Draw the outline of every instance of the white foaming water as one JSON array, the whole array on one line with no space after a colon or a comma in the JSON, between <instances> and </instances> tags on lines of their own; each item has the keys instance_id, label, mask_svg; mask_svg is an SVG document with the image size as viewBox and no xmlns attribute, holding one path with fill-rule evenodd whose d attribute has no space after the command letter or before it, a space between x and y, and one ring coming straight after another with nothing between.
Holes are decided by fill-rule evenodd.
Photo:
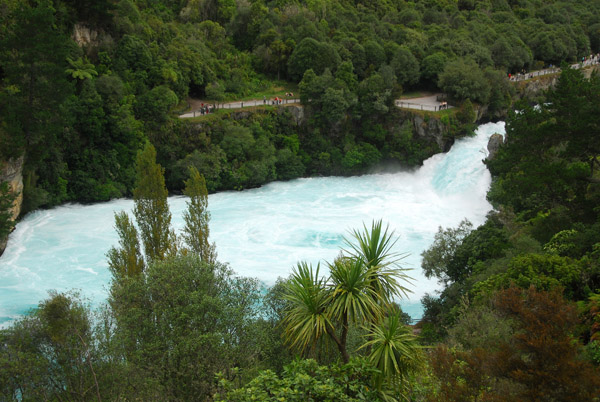
<instances>
[{"instance_id":1,"label":"white foaming water","mask_svg":"<svg viewBox=\"0 0 600 402\"><path fill-rule=\"evenodd\" d=\"M286 277L298 261L318 262L331 261L338 253L349 230L369 226L372 220L381 219L393 229L398 238L395 251L409 254L403 261L403 266L414 269L408 273L414 278L410 297L401 303L406 311L414 317L421 317L422 309L419 300L426 293L433 293L438 287L436 281L426 279L420 271L421 252L430 246L438 227L456 227L462 219L468 218L476 226L484 222L486 214L491 208L485 197L492 178L482 162L487 154L486 145L492 133L504 133L504 122L480 126L475 137L458 140L449 153L436 155L426 161L422 167L413 171L344 178L340 177L314 178L272 183L261 188L239 192L224 192L208 196L211 215L211 240L216 242L219 261L228 262L239 275L256 277L270 286L279 276ZM122 199L94 205L68 205L28 214L10 236L6 252L0 259L0 324L5 324L34 307L53 289L60 291L78 289L96 305L105 300L110 280L106 259L108 249L119 242L114 229L114 212L122 210L131 212L134 202ZM185 197L171 197L169 201L175 229L183 227L182 212L185 208Z\"/></svg>"}]
</instances>

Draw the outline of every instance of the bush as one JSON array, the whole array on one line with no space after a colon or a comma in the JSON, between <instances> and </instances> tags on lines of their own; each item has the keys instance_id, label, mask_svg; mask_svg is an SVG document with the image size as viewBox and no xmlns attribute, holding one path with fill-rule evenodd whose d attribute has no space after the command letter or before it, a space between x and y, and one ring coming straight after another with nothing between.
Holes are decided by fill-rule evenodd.
<instances>
[{"instance_id":1,"label":"bush","mask_svg":"<svg viewBox=\"0 0 600 402\"><path fill-rule=\"evenodd\" d=\"M284 401L291 402L320 401L331 401L350 402L367 400L375 402L384 400L376 390L369 386L371 377L377 371L369 367L367 361L360 359L353 359L348 364L341 366L334 364L330 366L319 366L315 360L297 360L285 367L281 378L271 371L267 370L262 372L244 387L236 389L233 383L226 380L221 376L220 385L221 389L215 400L219 402L248 402L252 401L273 402Z\"/></svg>"}]
</instances>

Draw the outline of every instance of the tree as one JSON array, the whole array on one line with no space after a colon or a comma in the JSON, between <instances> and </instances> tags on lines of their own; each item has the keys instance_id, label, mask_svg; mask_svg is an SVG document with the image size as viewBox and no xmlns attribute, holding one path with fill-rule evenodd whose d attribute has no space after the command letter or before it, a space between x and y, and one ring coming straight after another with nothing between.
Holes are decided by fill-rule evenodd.
<instances>
[{"instance_id":1,"label":"tree","mask_svg":"<svg viewBox=\"0 0 600 402\"><path fill-rule=\"evenodd\" d=\"M565 301L557 288L551 292L538 291L533 286L527 290L512 287L499 293L496 298L496 309L517 321L520 331L516 331L509 343L502 345L496 358L498 375L508 378L523 386L519 388L517 398L527 400L555 400L572 401L593 400L600 386L600 377L590 364L578 358L581 347L571 334L577 320L577 314L574 306Z\"/></svg>"},{"instance_id":2,"label":"tree","mask_svg":"<svg viewBox=\"0 0 600 402\"><path fill-rule=\"evenodd\" d=\"M137 98L135 110L136 110L136 116L148 122L154 122L160 124L164 124L168 119L168 113L171 108L177 104L179 100L176 94L171 89L164 85L155 87Z\"/></svg>"},{"instance_id":3,"label":"tree","mask_svg":"<svg viewBox=\"0 0 600 402\"><path fill-rule=\"evenodd\" d=\"M257 339L263 336L253 327L260 295L258 281L234 277L232 271L225 265L218 263L207 264L196 254L191 253L185 256L177 256L150 262L144 274L113 285L109 301L116 320L116 351L115 360L124 359L132 371L141 372L145 382L157 384L153 388L162 395L158 399L181 400L205 400L215 393L215 374L223 371L228 379L234 375L234 367L248 370L258 364L260 356Z\"/></svg>"},{"instance_id":4,"label":"tree","mask_svg":"<svg viewBox=\"0 0 600 402\"><path fill-rule=\"evenodd\" d=\"M101 400L102 362L94 341L91 315L88 308L77 295L51 292L49 298L41 302L38 309L18 321L11 328L0 331L0 397L3 400ZM107 380L103 385L104 390L111 388Z\"/></svg>"},{"instance_id":5,"label":"tree","mask_svg":"<svg viewBox=\"0 0 600 402\"><path fill-rule=\"evenodd\" d=\"M210 214L208 210L208 194L204 177L198 171L195 167L190 166L189 171L190 175L189 179L185 182L186 186L184 192L190 199L187 203L187 209L183 215L185 226L183 230L183 239L191 251L199 255L202 261L209 263L216 263L216 257L215 244L209 244L209 228Z\"/></svg>"},{"instance_id":6,"label":"tree","mask_svg":"<svg viewBox=\"0 0 600 402\"><path fill-rule=\"evenodd\" d=\"M447 63L443 71L439 76L438 86L452 97L458 100L470 99L483 104L487 103L490 92L490 87L482 71L474 60L468 59L459 59Z\"/></svg>"},{"instance_id":7,"label":"tree","mask_svg":"<svg viewBox=\"0 0 600 402\"><path fill-rule=\"evenodd\" d=\"M558 288L550 292L539 291L532 286L528 289L512 288L502 290L495 294L484 320L476 316L477 309L469 309L463 319L476 319L469 324L467 337L470 343L477 337L472 349L438 347L430 354L432 371L439 381L439 395L432 395L431 400L452 401L479 400L502 401L508 400L537 401L572 401L595 400L600 384L600 377L596 369L581 358L581 345L573 333L578 321L575 307L563 299ZM491 324L494 330L490 330L490 318L498 322ZM478 328L475 324L484 325Z\"/></svg>"},{"instance_id":8,"label":"tree","mask_svg":"<svg viewBox=\"0 0 600 402\"><path fill-rule=\"evenodd\" d=\"M374 69L378 69L386 60L386 56L384 48L378 43L374 40L369 40L363 45L366 59L372 65Z\"/></svg>"},{"instance_id":9,"label":"tree","mask_svg":"<svg viewBox=\"0 0 600 402\"><path fill-rule=\"evenodd\" d=\"M420 75L419 72L419 63L411 51L407 47L403 46L398 49L398 50L390 63L396 75L399 84L405 86L410 86L416 84L419 80Z\"/></svg>"},{"instance_id":10,"label":"tree","mask_svg":"<svg viewBox=\"0 0 600 402\"><path fill-rule=\"evenodd\" d=\"M319 277L319 264L314 271L312 266L301 261L293 271L285 285L286 289L283 296L288 304L283 323L286 328L285 335L290 346L303 352L310 348L314 348L318 340L325 334L330 332L337 336L333 331L333 325L326 313L327 294L325 288L325 280Z\"/></svg>"},{"instance_id":11,"label":"tree","mask_svg":"<svg viewBox=\"0 0 600 402\"><path fill-rule=\"evenodd\" d=\"M286 366L280 376L269 370L263 371L251 381L241 388L235 389L234 384L226 379L220 379L220 385L221 389L215 400L219 402L247 402L260 400L266 402L289 401L287 402L324 401L356 402L365 400L376 402L387 400L370 385L371 378L377 371L369 366L365 359L353 359L350 363L341 366L337 364L332 365L320 366L314 359L295 361Z\"/></svg>"},{"instance_id":12,"label":"tree","mask_svg":"<svg viewBox=\"0 0 600 402\"><path fill-rule=\"evenodd\" d=\"M422 355L422 350L415 341L415 337L410 328L402 323L401 318L399 314L392 314L385 318L380 325L373 325L367 336L367 340L360 348L370 348L369 360L373 367L378 369L379 372L375 375L375 382L380 390L387 380L395 389L400 390L408 383L408 374L418 371L421 365Z\"/></svg>"},{"instance_id":13,"label":"tree","mask_svg":"<svg viewBox=\"0 0 600 402\"><path fill-rule=\"evenodd\" d=\"M347 338L350 325L367 322L378 322L383 316L383 305L385 301L382 294L375 291L373 269L365 269L365 262L360 258L350 258L338 257L334 263L329 265L330 275L326 302L329 317L341 326L341 332L339 337L333 333L329 334L337 345L345 363L349 362L349 355L347 349Z\"/></svg>"},{"instance_id":14,"label":"tree","mask_svg":"<svg viewBox=\"0 0 600 402\"><path fill-rule=\"evenodd\" d=\"M597 157L600 153L600 147L595 140L593 133L599 129L598 122L589 116L600 113L600 94L600 75L592 74L590 78L586 79L581 71L568 68L563 71L554 90L549 93L549 99L552 105L547 105L550 110L550 114L555 118L553 127L550 131L555 139L559 141L566 141L568 145L564 157L573 157L589 165L589 178L593 177L598 163Z\"/></svg>"},{"instance_id":15,"label":"tree","mask_svg":"<svg viewBox=\"0 0 600 402\"><path fill-rule=\"evenodd\" d=\"M335 124L341 121L345 118L349 105L347 101L343 90L329 87L325 91L321 99L322 105L322 119L330 124Z\"/></svg>"},{"instance_id":16,"label":"tree","mask_svg":"<svg viewBox=\"0 0 600 402\"><path fill-rule=\"evenodd\" d=\"M358 83L357 77L354 71L354 67L351 61L343 61L339 66L335 74L336 80L339 80L345 84L346 88L351 91L355 91L356 87L357 87Z\"/></svg>"},{"instance_id":17,"label":"tree","mask_svg":"<svg viewBox=\"0 0 600 402\"><path fill-rule=\"evenodd\" d=\"M327 69L334 71L341 62L339 55L335 49L330 44L319 42L311 38L304 38L296 47L288 59L288 72L291 79L297 82L303 77L305 71L312 68L317 74L322 74Z\"/></svg>"},{"instance_id":18,"label":"tree","mask_svg":"<svg viewBox=\"0 0 600 402\"><path fill-rule=\"evenodd\" d=\"M314 270L310 264L299 263L286 283L284 297L287 303L283 324L288 344L304 353L314 348L325 335L336 345L344 363L348 363L350 359L347 342L350 327L362 327L372 339L365 344L370 350L370 362L384 368L383 377L377 377L376 382L381 389L382 384L397 384L396 380L415 370L418 355L414 337L403 330L404 326L399 324L399 312L393 310L392 297L406 293L407 289L400 285L399 281L408 279L398 264L397 255L391 251L394 242L387 228L383 231L381 220L373 223L370 231L365 228L364 232L354 231L353 236L357 242L347 241L349 249L340 255L329 267L330 275L327 279L319 276L319 266ZM400 365L398 359L403 359Z\"/></svg>"},{"instance_id":19,"label":"tree","mask_svg":"<svg viewBox=\"0 0 600 402\"><path fill-rule=\"evenodd\" d=\"M124 277L133 277L142 273L145 268L145 263L140 248L139 238L137 230L134 224L125 211L115 212L115 226L119 239L119 248L112 247L107 254L109 269L115 280L118 280Z\"/></svg>"},{"instance_id":20,"label":"tree","mask_svg":"<svg viewBox=\"0 0 600 402\"><path fill-rule=\"evenodd\" d=\"M487 291L500 289L515 286L526 289L532 286L541 291L550 291L554 289L562 289L566 296L575 300L584 298L590 285L589 281L584 274L585 265L573 259L552 254L536 254L530 253L517 256L512 258L503 272L492 276L485 280L476 284L473 290L474 295L480 289Z\"/></svg>"},{"instance_id":21,"label":"tree","mask_svg":"<svg viewBox=\"0 0 600 402\"><path fill-rule=\"evenodd\" d=\"M207 190L204 178L194 166L189 166L190 177L186 182L185 194L190 197L184 216L185 225L181 240L171 227L171 214L169 209L163 169L155 160L156 152L153 146L148 142L143 150L139 152L136 164L137 182L134 191L134 215L139 231L125 212L115 213L115 224L119 237L119 248L112 247L107 254L113 278L117 282L127 277L134 277L143 272L148 264L155 260L163 260L178 254L196 254L206 263L216 263L215 245L208 242L209 232L209 219ZM182 239L189 249L179 250L179 244Z\"/></svg>"},{"instance_id":22,"label":"tree","mask_svg":"<svg viewBox=\"0 0 600 402\"><path fill-rule=\"evenodd\" d=\"M595 172L600 148L592 135L597 132L598 124L591 116L598 113L598 92L600 81L595 74L589 80L584 78L580 71L565 69L561 74L555 89L548 94L549 102L536 109L524 104L519 105L520 113L511 114L507 126L507 141L492 161L487 162L492 174L497 176L488 197L491 201L510 206L525 219L546 218L550 219L562 209L562 215L568 220L596 220L594 209L598 199L593 189L598 186ZM555 232L568 228L559 227L553 232L540 233L546 242Z\"/></svg>"},{"instance_id":23,"label":"tree","mask_svg":"<svg viewBox=\"0 0 600 402\"><path fill-rule=\"evenodd\" d=\"M391 305L393 298L406 296L409 291L407 288L400 284L400 280L405 281L410 283L410 277L404 273L405 269L400 266L400 260L406 256L392 251L397 241L394 237L394 231L390 232L387 225L384 230L382 220L372 222L370 230L363 226L363 231L354 230L350 233L353 240L348 239L344 240L347 246L346 252L352 257L356 259L362 259L367 269L372 270L370 288L381 297L387 306Z\"/></svg>"},{"instance_id":24,"label":"tree","mask_svg":"<svg viewBox=\"0 0 600 402\"><path fill-rule=\"evenodd\" d=\"M2 24L0 36L0 63L2 67L0 93L0 119L2 123L2 152L5 157L19 157L26 150L27 158L24 182L29 184L24 187L24 208L63 202L68 198L66 190L68 170L64 163L62 149L65 145L62 139L66 116L60 112L62 103L74 92L75 86L68 81L65 73L66 61L72 50L70 38L52 2L45 0L34 2L19 2L10 8L8 2L3 3Z\"/></svg>"},{"instance_id":25,"label":"tree","mask_svg":"<svg viewBox=\"0 0 600 402\"><path fill-rule=\"evenodd\" d=\"M447 56L441 52L437 52L427 56L422 60L421 65L421 76L424 80L437 86L439 74L443 72L445 65L447 61Z\"/></svg>"},{"instance_id":26,"label":"tree","mask_svg":"<svg viewBox=\"0 0 600 402\"><path fill-rule=\"evenodd\" d=\"M458 280L455 276L448 272L448 268L458 248L467 235L472 231L472 224L467 220L463 220L456 229L450 228L444 230L440 226L434 238L432 246L421 254L423 258L421 266L426 277L430 278L434 276L438 278L440 282L447 284Z\"/></svg>"},{"instance_id":27,"label":"tree","mask_svg":"<svg viewBox=\"0 0 600 402\"><path fill-rule=\"evenodd\" d=\"M386 82L380 73L374 73L359 84L357 92L358 100L355 110L355 117L359 118L363 117L372 119L378 116L383 115L388 112L393 105L393 98L392 96L393 88L386 85Z\"/></svg>"},{"instance_id":28,"label":"tree","mask_svg":"<svg viewBox=\"0 0 600 402\"><path fill-rule=\"evenodd\" d=\"M171 217L167 200L168 192L165 186L164 177L164 170L156 161L156 151L152 144L147 142L143 150L139 152L136 161L136 187L134 191L134 213L139 229L145 255L148 261L161 260L176 249L176 243L175 234L170 227Z\"/></svg>"},{"instance_id":29,"label":"tree","mask_svg":"<svg viewBox=\"0 0 600 402\"><path fill-rule=\"evenodd\" d=\"M90 63L87 59L85 60L80 57L79 59L73 60L71 58L67 58L70 67L65 70L65 72L74 78L78 80L92 79L93 77L98 75L96 70L94 64Z\"/></svg>"}]
</instances>

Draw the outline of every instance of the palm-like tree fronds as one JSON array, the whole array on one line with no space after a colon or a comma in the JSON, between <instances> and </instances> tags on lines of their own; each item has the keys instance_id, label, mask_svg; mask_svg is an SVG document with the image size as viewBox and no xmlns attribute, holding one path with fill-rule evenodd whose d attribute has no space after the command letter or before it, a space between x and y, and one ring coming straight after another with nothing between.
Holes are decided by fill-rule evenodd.
<instances>
[{"instance_id":1,"label":"palm-like tree fronds","mask_svg":"<svg viewBox=\"0 0 600 402\"><path fill-rule=\"evenodd\" d=\"M369 357L371 364L379 370L380 374L376 381L379 386L385 381L397 386L401 385L407 374L416 371L420 367L422 359L422 348L417 342L416 338L412 333L409 327L403 325L398 314L395 314L388 317L379 324L366 328L369 332L367 336L368 340L360 348L372 347Z\"/></svg>"},{"instance_id":2,"label":"palm-like tree fronds","mask_svg":"<svg viewBox=\"0 0 600 402\"><path fill-rule=\"evenodd\" d=\"M293 271L289 280L286 284L285 298L289 303L289 307L283 322L287 340L291 347L296 348L303 352L310 346L314 345L321 336L333 327L326 313L327 303L327 295L324 278L319 278L319 264L314 272L312 266L301 261Z\"/></svg>"},{"instance_id":3,"label":"palm-like tree fronds","mask_svg":"<svg viewBox=\"0 0 600 402\"><path fill-rule=\"evenodd\" d=\"M329 264L330 274L329 292L327 300L332 318L344 322L355 322L365 321L370 322L379 320L383 315L381 296L370 286L372 279L372 274L371 270L367 268L362 258L356 258L340 257L335 260L333 264Z\"/></svg>"},{"instance_id":4,"label":"palm-like tree fronds","mask_svg":"<svg viewBox=\"0 0 600 402\"><path fill-rule=\"evenodd\" d=\"M386 302L390 303L395 296L399 297L406 296L411 291L406 287L399 283L403 281L410 283L412 278L405 273L408 269L402 268L399 262L408 255L394 252L392 250L397 241L394 237L394 232L389 232L389 227L387 226L383 229L382 220L373 221L370 231L364 224L363 227L364 231L353 230L351 233L353 239L344 239L349 249L345 252L355 258L359 258L363 259L366 266L371 272L371 286L375 292L383 296Z\"/></svg>"},{"instance_id":5,"label":"palm-like tree fronds","mask_svg":"<svg viewBox=\"0 0 600 402\"><path fill-rule=\"evenodd\" d=\"M70 66L70 67L65 70L65 72L73 77L73 78L81 80L90 79L94 76L98 75L94 64L88 62L87 58L85 60L80 57L76 61L69 58L66 59Z\"/></svg>"},{"instance_id":6,"label":"palm-like tree fronds","mask_svg":"<svg viewBox=\"0 0 600 402\"><path fill-rule=\"evenodd\" d=\"M363 232L355 229L351 232L352 238L357 241L355 243L348 239L344 239L346 243L353 251L348 253L358 256L362 256L368 266L375 266L395 264L403 257L397 253L391 251L397 240L393 239L394 231L388 233L388 225L383 231L382 220L378 220L373 222L369 231L363 223Z\"/></svg>"},{"instance_id":7,"label":"palm-like tree fronds","mask_svg":"<svg viewBox=\"0 0 600 402\"><path fill-rule=\"evenodd\" d=\"M401 285L401 281L411 281L398 262L403 256L391 251L395 241L387 227L383 231L381 220L372 224L371 231L364 227L364 232L353 231L356 243L346 241L352 251L347 251L329 265L330 275L327 279L319 277L319 264L315 270L305 262L299 263L292 273L286 285L284 299L289 303L283 321L286 340L290 346L304 352L315 345L325 333L336 344L344 362L348 362L350 358L347 348L347 339L352 324L363 323L371 324L373 337L366 345L372 345L374 353L379 354L373 357L374 361L380 362L384 367L378 367L385 375L403 373L403 363L407 368L412 358L406 345L410 345L406 333L400 330L397 314L393 318L385 319L386 311L390 310L394 297L405 295L409 290Z\"/></svg>"}]
</instances>

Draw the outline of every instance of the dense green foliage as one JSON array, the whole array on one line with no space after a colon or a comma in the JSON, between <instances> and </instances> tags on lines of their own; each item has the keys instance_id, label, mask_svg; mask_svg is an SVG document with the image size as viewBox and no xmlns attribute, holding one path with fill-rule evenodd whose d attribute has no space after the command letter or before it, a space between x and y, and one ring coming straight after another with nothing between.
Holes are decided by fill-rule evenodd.
<instances>
[{"instance_id":1,"label":"dense green foliage","mask_svg":"<svg viewBox=\"0 0 600 402\"><path fill-rule=\"evenodd\" d=\"M480 310L478 319L474 316L465 317L465 324L470 326L471 331L456 339L469 341L451 349L441 345L431 354L431 367L435 376L439 378L439 388L430 395L431 401L462 401L473 400L508 401L512 400L535 401L590 401L597 400L600 381L597 368L580 358L581 346L573 338L572 331L578 320L574 306L566 303L558 290L550 293L539 291L532 287L526 290L511 287L499 292L495 297L493 308L484 313ZM486 316L496 321L495 325L481 319Z\"/></svg>"},{"instance_id":2,"label":"dense green foliage","mask_svg":"<svg viewBox=\"0 0 600 402\"><path fill-rule=\"evenodd\" d=\"M404 88L440 88L458 100L489 103L491 112L505 109L510 101L506 73L567 61L574 61L600 50L598 0L573 3L560 1L380 1L357 3L346 0L324 1L159 1L109 0L77 2L66 0L3 1L0 16L0 154L5 158L26 152L25 183L25 211L68 201L90 202L131 195L135 180L134 163L136 153L148 139L157 149L159 162L166 168L168 189L181 191L189 164L196 166L207 179L209 191L257 186L272 180L319 174L353 174L365 171L382 161L392 160L414 165L439 149L436 144L415 143L411 130L397 130L392 103ZM208 126L199 133L172 115L182 110L189 95L213 102L251 96L274 86L275 79L299 84L309 123L296 128L287 114L283 124L270 117L256 119L263 132L243 121L221 129L222 137ZM191 130L197 138L190 144L184 139Z\"/></svg>"},{"instance_id":3,"label":"dense green foliage","mask_svg":"<svg viewBox=\"0 0 600 402\"><path fill-rule=\"evenodd\" d=\"M441 348L431 352L431 364L438 382L438 400L469 400L478 396L493 400L597 400L600 381L598 369L598 323L600 318L597 300L600 287L600 209L600 183L597 166L600 152L598 148L599 81L597 73L586 79L580 71L567 69L561 75L556 87L547 93L547 102L533 108L524 103L508 119L506 140L494 158L486 162L494 177L488 197L498 210L489 215L485 224L477 228L464 221L457 229L440 229L431 248L423 253L423 268L428 276L436 276L444 286L438 297L428 296L424 299L426 310L422 325L422 341L427 342L442 341L452 349ZM577 315L574 302L578 305L581 314Z\"/></svg>"},{"instance_id":4,"label":"dense green foliage","mask_svg":"<svg viewBox=\"0 0 600 402\"><path fill-rule=\"evenodd\" d=\"M190 167L190 177L185 183L186 185L184 194L190 198L187 210L184 212L183 217L185 224L183 237L186 244L190 247L190 251L200 256L201 260L207 262L216 262L216 257L215 244L209 244L209 226L210 214L208 210L208 193L205 179L194 167Z\"/></svg>"},{"instance_id":5,"label":"dense green foliage","mask_svg":"<svg viewBox=\"0 0 600 402\"><path fill-rule=\"evenodd\" d=\"M338 401L350 402L366 400L376 402L383 401L376 389L370 388L370 375L376 372L364 360L356 359L345 365L319 366L314 359L295 361L286 366L280 379L273 371L265 371L248 383L245 387L236 389L231 382L222 379L220 384L223 389L216 398L217 401L228 402L239 402L262 401L266 402L289 401L303 402L308 401Z\"/></svg>"}]
</instances>

